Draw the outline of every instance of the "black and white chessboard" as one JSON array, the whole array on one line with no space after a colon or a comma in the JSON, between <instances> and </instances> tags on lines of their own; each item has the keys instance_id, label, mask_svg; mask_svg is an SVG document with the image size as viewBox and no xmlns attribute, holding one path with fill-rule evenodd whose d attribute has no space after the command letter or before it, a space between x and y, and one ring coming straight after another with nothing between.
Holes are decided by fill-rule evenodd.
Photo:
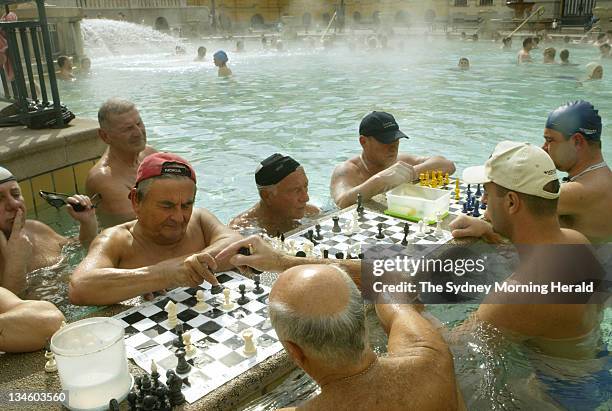
<instances>
[{"instance_id":1,"label":"black and white chessboard","mask_svg":"<svg viewBox=\"0 0 612 411\"><path fill-rule=\"evenodd\" d=\"M189 385L184 384L182 390L188 403L192 403L279 351L283 348L270 323L267 312L267 301L270 288L261 285L265 292L258 294L253 293L254 282L234 272L226 272L217 276L222 285L231 291L230 296L235 308L228 310L222 309L224 299L223 294L211 294L209 285L191 288L178 288L152 301L124 312L114 317L122 322L125 328L125 340L127 355L139 366L150 374L152 359L156 362L161 381L165 382L166 369L175 369L177 365L176 348L172 345L176 335L173 328L169 326L165 306L171 299L177 306L177 316L185 331L191 333L191 340L196 349L196 354L186 357L187 361L192 367L188 374L177 374L182 378L187 377ZM254 356L245 356L242 332L247 329L252 331L257 350ZM196 292L200 289L204 290L204 299L209 308L200 313L192 308L196 305ZM245 284L247 288L246 296L250 301L244 305L239 305L237 301L240 296L238 289L239 284Z\"/></svg>"},{"instance_id":2,"label":"black and white chessboard","mask_svg":"<svg viewBox=\"0 0 612 411\"><path fill-rule=\"evenodd\" d=\"M369 245L382 244L400 244L404 237L404 225L409 224L410 230L407 240L409 244L444 244L451 240L452 236L449 231L443 230L436 236L434 227L424 225L427 233L422 236L417 236L418 224L413 222L404 220L366 209L361 216L358 216L358 228L352 234L349 229L350 223L356 210L352 209L338 215L341 232L337 233L332 231L334 224L331 216L318 222L321 226L320 233L323 238L316 241L315 256L321 256L324 248L328 250L329 258L335 258L336 253L340 252L344 254L344 259L349 254L356 259L359 248ZM312 230L316 237L316 231L314 225L289 237L286 241L296 240L296 250L302 250L302 244L308 239L308 230ZM376 237L378 233L378 224L382 224L384 238L380 239Z\"/></svg>"}]
</instances>

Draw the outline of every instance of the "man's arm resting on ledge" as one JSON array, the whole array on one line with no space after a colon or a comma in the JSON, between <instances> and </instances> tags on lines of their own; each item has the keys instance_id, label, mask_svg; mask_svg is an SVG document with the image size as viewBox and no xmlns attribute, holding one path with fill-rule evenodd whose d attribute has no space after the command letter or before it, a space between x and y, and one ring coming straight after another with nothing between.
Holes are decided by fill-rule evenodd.
<instances>
[{"instance_id":1,"label":"man's arm resting on ledge","mask_svg":"<svg viewBox=\"0 0 612 411\"><path fill-rule=\"evenodd\" d=\"M357 195L361 194L364 201L371 199L372 197L385 191L386 186L385 182L376 175L372 176L364 182L359 183L358 171L354 165L350 164L341 164L334 169L331 180L331 193L335 203L340 209L345 208L357 202Z\"/></svg>"}]
</instances>

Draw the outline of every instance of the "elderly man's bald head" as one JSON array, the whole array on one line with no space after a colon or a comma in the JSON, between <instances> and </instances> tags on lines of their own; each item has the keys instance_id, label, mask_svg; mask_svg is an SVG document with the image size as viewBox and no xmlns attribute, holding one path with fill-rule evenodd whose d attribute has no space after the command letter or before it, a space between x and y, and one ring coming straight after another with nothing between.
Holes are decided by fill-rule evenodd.
<instances>
[{"instance_id":1,"label":"elderly man's bald head","mask_svg":"<svg viewBox=\"0 0 612 411\"><path fill-rule=\"evenodd\" d=\"M297 345L307 354L332 363L351 363L359 361L367 348L367 342L365 326L365 317L361 295L349 275L338 267L327 265L305 265L292 268L281 274L273 286L269 300L269 312L271 321L280 339Z\"/></svg>"}]
</instances>

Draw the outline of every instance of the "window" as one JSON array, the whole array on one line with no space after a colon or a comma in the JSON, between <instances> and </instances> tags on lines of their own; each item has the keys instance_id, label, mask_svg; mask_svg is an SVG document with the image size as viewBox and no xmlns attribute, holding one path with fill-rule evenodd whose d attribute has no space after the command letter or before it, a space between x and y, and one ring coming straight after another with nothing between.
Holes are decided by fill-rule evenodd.
<instances>
[{"instance_id":1,"label":"window","mask_svg":"<svg viewBox=\"0 0 612 411\"><path fill-rule=\"evenodd\" d=\"M480 6L493 6L493 0L480 0L479 3Z\"/></svg>"},{"instance_id":2,"label":"window","mask_svg":"<svg viewBox=\"0 0 612 411\"><path fill-rule=\"evenodd\" d=\"M454 6L457 7L467 7L467 0L455 0L455 2Z\"/></svg>"}]
</instances>

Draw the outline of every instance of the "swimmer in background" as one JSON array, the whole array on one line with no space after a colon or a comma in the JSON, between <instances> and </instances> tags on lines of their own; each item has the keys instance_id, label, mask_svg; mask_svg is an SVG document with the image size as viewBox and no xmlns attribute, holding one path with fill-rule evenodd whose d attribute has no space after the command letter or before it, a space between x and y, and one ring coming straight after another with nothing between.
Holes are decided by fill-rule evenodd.
<instances>
[{"instance_id":1,"label":"swimmer in background","mask_svg":"<svg viewBox=\"0 0 612 411\"><path fill-rule=\"evenodd\" d=\"M602 44L599 48L600 54L600 58L603 59L612 59L611 49L612 47L610 44L606 43L604 44Z\"/></svg>"},{"instance_id":2,"label":"swimmer in background","mask_svg":"<svg viewBox=\"0 0 612 411\"><path fill-rule=\"evenodd\" d=\"M67 81L73 81L75 78L72 72L73 68L71 59L67 56L61 56L56 60L60 70L58 74L57 73L57 78Z\"/></svg>"},{"instance_id":3,"label":"swimmer in background","mask_svg":"<svg viewBox=\"0 0 612 411\"><path fill-rule=\"evenodd\" d=\"M530 37L523 39L523 46L521 50L520 50L518 54L517 59L518 64L529 63L533 62L530 55L530 51L534 48L534 40Z\"/></svg>"},{"instance_id":4,"label":"swimmer in background","mask_svg":"<svg viewBox=\"0 0 612 411\"><path fill-rule=\"evenodd\" d=\"M266 50L267 48L268 50L268 44L267 39L263 33L261 36L261 39L262 49Z\"/></svg>"},{"instance_id":5,"label":"swimmer in background","mask_svg":"<svg viewBox=\"0 0 612 411\"><path fill-rule=\"evenodd\" d=\"M510 51L512 48L512 38L510 37L506 37L501 41L503 41L503 45L502 45L501 49L505 51Z\"/></svg>"},{"instance_id":6,"label":"swimmer in background","mask_svg":"<svg viewBox=\"0 0 612 411\"><path fill-rule=\"evenodd\" d=\"M207 50L206 47L202 46L199 46L197 50L197 55L194 61L205 61L206 54Z\"/></svg>"},{"instance_id":7,"label":"swimmer in background","mask_svg":"<svg viewBox=\"0 0 612 411\"><path fill-rule=\"evenodd\" d=\"M227 77L233 74L231 70L227 67L228 57L226 53L222 50L218 50L213 56L214 65L218 67L218 77Z\"/></svg>"},{"instance_id":8,"label":"swimmer in background","mask_svg":"<svg viewBox=\"0 0 612 411\"><path fill-rule=\"evenodd\" d=\"M80 62L81 65L79 74L84 75L88 75L90 74L91 66L91 60L87 57L83 57Z\"/></svg>"},{"instance_id":9,"label":"swimmer in background","mask_svg":"<svg viewBox=\"0 0 612 411\"><path fill-rule=\"evenodd\" d=\"M543 64L556 64L555 58L556 54L556 49L552 47L549 47L544 50L543 55Z\"/></svg>"},{"instance_id":10,"label":"swimmer in background","mask_svg":"<svg viewBox=\"0 0 612 411\"><path fill-rule=\"evenodd\" d=\"M459 60L458 64L458 68L463 71L466 71L470 69L470 64L469 59L465 57L461 57Z\"/></svg>"},{"instance_id":11,"label":"swimmer in background","mask_svg":"<svg viewBox=\"0 0 612 411\"><path fill-rule=\"evenodd\" d=\"M238 40L236 44L236 48L235 52L244 52L245 50L244 45L244 41L242 40Z\"/></svg>"},{"instance_id":12,"label":"swimmer in background","mask_svg":"<svg viewBox=\"0 0 612 411\"><path fill-rule=\"evenodd\" d=\"M560 64L563 65L567 66L572 65L572 66L575 64L570 63L569 60L569 52L567 49L563 49L560 53Z\"/></svg>"},{"instance_id":13,"label":"swimmer in background","mask_svg":"<svg viewBox=\"0 0 612 411\"><path fill-rule=\"evenodd\" d=\"M587 64L586 69L587 67L587 78L584 80L586 81L601 80L603 77L603 68L600 64L593 62Z\"/></svg>"}]
</instances>

